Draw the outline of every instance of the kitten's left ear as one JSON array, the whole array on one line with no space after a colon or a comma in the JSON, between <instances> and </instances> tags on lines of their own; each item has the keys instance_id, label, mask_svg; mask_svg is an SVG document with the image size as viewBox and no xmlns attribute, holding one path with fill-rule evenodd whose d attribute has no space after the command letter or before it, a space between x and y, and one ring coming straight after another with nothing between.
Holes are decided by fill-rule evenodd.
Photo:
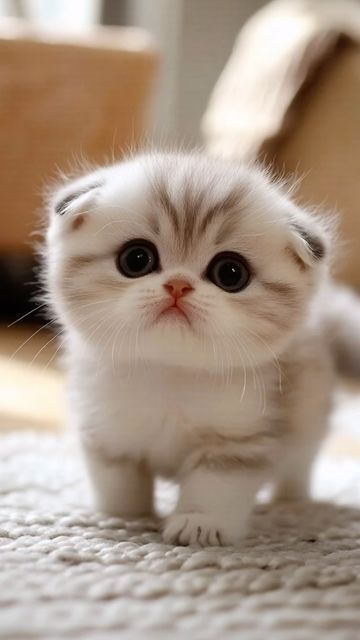
<instances>
[{"instance_id":1,"label":"kitten's left ear","mask_svg":"<svg viewBox=\"0 0 360 640\"><path fill-rule=\"evenodd\" d=\"M292 247L297 257L304 267L313 266L326 258L330 250L330 239L329 232L324 223L320 222L311 215L301 211L295 216L291 216L290 223L290 228L292 240Z\"/></svg>"}]
</instances>

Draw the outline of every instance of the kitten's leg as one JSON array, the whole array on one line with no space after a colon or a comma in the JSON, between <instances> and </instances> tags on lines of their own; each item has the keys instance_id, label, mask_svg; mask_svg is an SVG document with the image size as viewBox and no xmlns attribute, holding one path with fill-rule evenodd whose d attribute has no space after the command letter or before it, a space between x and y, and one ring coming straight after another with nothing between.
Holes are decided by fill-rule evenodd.
<instances>
[{"instance_id":1,"label":"kitten's leg","mask_svg":"<svg viewBox=\"0 0 360 640\"><path fill-rule=\"evenodd\" d=\"M293 388L288 390L288 403L285 407L286 432L284 442L284 448L276 468L275 500L297 500L309 498L312 465L326 434L331 403L334 378L333 374L332 363L327 353L319 348L317 352L315 347L312 354L303 359L302 366L296 367L296 373L293 377Z\"/></svg>"},{"instance_id":2,"label":"kitten's leg","mask_svg":"<svg viewBox=\"0 0 360 640\"><path fill-rule=\"evenodd\" d=\"M275 482L275 489L273 499L275 501L295 501L309 499L310 489L311 472L314 460L318 452L321 441L319 440L305 443L294 440L290 447L285 450L283 455L285 460L278 468L277 478Z\"/></svg>"},{"instance_id":3,"label":"kitten's leg","mask_svg":"<svg viewBox=\"0 0 360 640\"><path fill-rule=\"evenodd\" d=\"M86 448L85 457L94 493L95 502L98 509L113 515L133 518L152 514L153 498L153 479L150 472L145 466L127 458L116 460L109 460Z\"/></svg>"},{"instance_id":4,"label":"kitten's leg","mask_svg":"<svg viewBox=\"0 0 360 640\"><path fill-rule=\"evenodd\" d=\"M180 496L176 510L166 521L163 533L164 540L168 543L212 545L233 545L238 543L244 535L249 515L254 505L255 497L265 479L263 474L259 470L215 469L200 465L184 477L180 485Z\"/></svg>"}]
</instances>

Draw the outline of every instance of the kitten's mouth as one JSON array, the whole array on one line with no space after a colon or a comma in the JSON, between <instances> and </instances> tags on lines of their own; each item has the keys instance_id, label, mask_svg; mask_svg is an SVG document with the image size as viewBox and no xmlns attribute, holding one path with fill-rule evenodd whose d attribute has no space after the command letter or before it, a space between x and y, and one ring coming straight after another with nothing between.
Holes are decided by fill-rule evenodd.
<instances>
[{"instance_id":1,"label":"kitten's mouth","mask_svg":"<svg viewBox=\"0 0 360 640\"><path fill-rule=\"evenodd\" d=\"M163 318L167 318L172 319L179 321L184 322L191 326L191 322L185 310L176 303L178 302L174 302L174 303L166 306L158 315L157 319Z\"/></svg>"}]
</instances>

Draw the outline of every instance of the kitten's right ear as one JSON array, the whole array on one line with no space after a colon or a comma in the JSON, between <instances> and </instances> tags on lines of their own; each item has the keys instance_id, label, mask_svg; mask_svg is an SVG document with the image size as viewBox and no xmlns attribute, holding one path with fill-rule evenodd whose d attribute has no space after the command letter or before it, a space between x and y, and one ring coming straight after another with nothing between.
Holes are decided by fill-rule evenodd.
<instances>
[{"instance_id":1,"label":"kitten's right ear","mask_svg":"<svg viewBox=\"0 0 360 640\"><path fill-rule=\"evenodd\" d=\"M55 193L50 204L51 210L58 216L66 216L72 214L78 214L83 212L91 203L97 190L102 186L103 182L95 179L91 180L87 179L83 179L72 183L67 186L62 188Z\"/></svg>"}]
</instances>

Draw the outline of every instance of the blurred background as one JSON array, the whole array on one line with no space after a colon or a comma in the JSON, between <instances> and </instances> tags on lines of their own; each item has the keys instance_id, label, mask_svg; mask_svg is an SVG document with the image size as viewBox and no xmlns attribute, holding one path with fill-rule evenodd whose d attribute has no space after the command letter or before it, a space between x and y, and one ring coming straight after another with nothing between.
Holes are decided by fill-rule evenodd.
<instances>
[{"instance_id":1,"label":"blurred background","mask_svg":"<svg viewBox=\"0 0 360 640\"><path fill-rule=\"evenodd\" d=\"M84 161L101 163L119 159L130 146L201 146L210 153L242 160L260 160L281 175L293 174L298 181L298 200L340 213L340 249L335 268L336 278L360 290L360 217L358 213L360 189L360 3L356 0L277 0L271 3L258 0L23 0L0 0L0 137L1 141L0 324L0 429L28 428L61 429L64 423L59 341L43 306L35 301L37 260L35 246L39 242L44 190L60 171L71 171Z\"/></svg>"}]
</instances>

